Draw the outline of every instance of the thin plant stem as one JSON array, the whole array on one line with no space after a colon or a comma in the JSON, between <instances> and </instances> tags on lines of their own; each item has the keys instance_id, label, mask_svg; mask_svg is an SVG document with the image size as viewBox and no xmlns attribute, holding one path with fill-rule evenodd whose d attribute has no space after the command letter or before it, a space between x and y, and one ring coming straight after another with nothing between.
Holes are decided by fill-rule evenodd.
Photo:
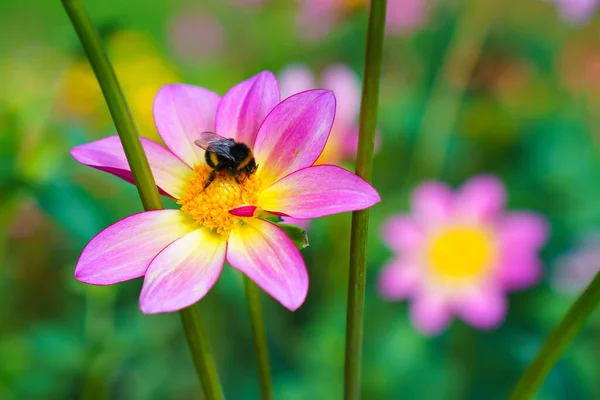
<instances>
[{"instance_id":1,"label":"thin plant stem","mask_svg":"<svg viewBox=\"0 0 600 400\"><path fill-rule=\"evenodd\" d=\"M479 58L484 41L501 2L495 1L469 0L464 4L466 9L459 13L459 18L449 45L446 56L434 81L427 104L422 116L412 155L409 163L408 180L412 179L417 162L428 177L438 178L441 173L446 159L451 133L455 127L464 94L466 90L472 73Z\"/></svg>"},{"instance_id":2,"label":"thin plant stem","mask_svg":"<svg viewBox=\"0 0 600 400\"><path fill-rule=\"evenodd\" d=\"M361 365L364 311L365 286L369 209L353 212L352 217L349 276L347 303L344 391L344 399L349 400L355 400L360 398L361 376ZM375 134L377 122L378 102L382 61L386 10L387 0L371 0L368 27L361 106L360 110L359 139L357 154L356 169L356 174L370 183L372 174Z\"/></svg>"},{"instance_id":3,"label":"thin plant stem","mask_svg":"<svg viewBox=\"0 0 600 400\"><path fill-rule=\"evenodd\" d=\"M118 133L140 197L145 210L158 210L164 208L160 197L130 111L115 74L114 70L102 45L100 38L89 17L81 0L62 0L62 4L72 23L100 86ZM196 307L192 306L180 311L181 318L197 373L202 384L206 399L222 399L223 395L216 369L208 343L208 338L200 322L200 315Z\"/></svg>"},{"instance_id":4,"label":"thin plant stem","mask_svg":"<svg viewBox=\"0 0 600 400\"><path fill-rule=\"evenodd\" d=\"M258 366L258 374L262 400L271 400L273 397L271 382L271 374L266 334L260 300L260 290L254 282L245 276L244 277L245 289L248 305L256 357Z\"/></svg>"},{"instance_id":5,"label":"thin plant stem","mask_svg":"<svg viewBox=\"0 0 600 400\"><path fill-rule=\"evenodd\" d=\"M180 316L188 343L193 356L193 360L204 390L205 398L213 400L223 400L224 398L211 350L208 344L209 339L202 324L200 313L197 306L193 305L180 311Z\"/></svg>"},{"instance_id":6,"label":"thin plant stem","mask_svg":"<svg viewBox=\"0 0 600 400\"><path fill-rule=\"evenodd\" d=\"M600 271L571 307L555 329L551 333L546 340L532 362L521 377L509 398L511 400L532 399L547 375L559 359L569 344L574 338L576 334L583 326L586 321L597 307L600 302Z\"/></svg>"}]
</instances>

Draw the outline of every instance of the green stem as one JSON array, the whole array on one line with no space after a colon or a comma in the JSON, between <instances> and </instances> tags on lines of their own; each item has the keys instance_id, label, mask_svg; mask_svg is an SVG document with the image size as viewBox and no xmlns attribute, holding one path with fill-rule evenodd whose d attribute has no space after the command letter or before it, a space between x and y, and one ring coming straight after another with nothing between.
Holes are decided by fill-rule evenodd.
<instances>
[{"instance_id":1,"label":"green stem","mask_svg":"<svg viewBox=\"0 0 600 400\"><path fill-rule=\"evenodd\" d=\"M535 394L549 372L559 359L562 354L600 302L600 271L571 307L556 328L553 330L544 343L533 361L521 377L513 391L509 399L512 400L531 399Z\"/></svg>"},{"instance_id":2,"label":"green stem","mask_svg":"<svg viewBox=\"0 0 600 400\"><path fill-rule=\"evenodd\" d=\"M62 0L62 4L72 23L77 33L87 57L98 81L114 122L125 152L126 157L132 172L137 189L145 210L158 210L164 208L160 197L130 111L113 68L103 47L100 38L89 17L81 0ZM183 325L197 372L202 383L206 398L211 399L222 399L223 396L216 369L208 344L208 338L202 327L198 310L192 306L180 311Z\"/></svg>"},{"instance_id":3,"label":"green stem","mask_svg":"<svg viewBox=\"0 0 600 400\"><path fill-rule=\"evenodd\" d=\"M273 395L271 385L271 377L269 357L266 334L260 300L260 291L257 285L250 279L244 276L246 296L248 304L254 343L256 357L257 359L259 380L260 388L263 400L268 400L273 399Z\"/></svg>"},{"instance_id":4,"label":"green stem","mask_svg":"<svg viewBox=\"0 0 600 400\"><path fill-rule=\"evenodd\" d=\"M353 212L352 217L351 242L347 304L344 398L348 400L359 399L360 393L362 343L364 315L365 284L369 209ZM375 135L377 120L378 102L384 38L386 7L387 0L371 0L366 49L359 130L359 140L357 153L356 174L370 183L372 174Z\"/></svg>"},{"instance_id":5,"label":"green stem","mask_svg":"<svg viewBox=\"0 0 600 400\"><path fill-rule=\"evenodd\" d=\"M220 400L224 399L218 375L215 366L211 351L208 345L208 338L201 321L200 313L197 307L194 305L180 311L180 315L186 336L192 355L194 355L193 360L204 390L205 397L208 399Z\"/></svg>"},{"instance_id":6,"label":"green stem","mask_svg":"<svg viewBox=\"0 0 600 400\"><path fill-rule=\"evenodd\" d=\"M422 167L428 177L439 177L445 161L449 142L459 114L461 103L472 73L479 58L482 47L492 21L496 14L497 6L502 2L492 1L471 0L465 3L465 10L461 12L440 71L435 78L427 104L422 116L417 138L409 165L409 181L417 163L423 163Z\"/></svg>"}]
</instances>

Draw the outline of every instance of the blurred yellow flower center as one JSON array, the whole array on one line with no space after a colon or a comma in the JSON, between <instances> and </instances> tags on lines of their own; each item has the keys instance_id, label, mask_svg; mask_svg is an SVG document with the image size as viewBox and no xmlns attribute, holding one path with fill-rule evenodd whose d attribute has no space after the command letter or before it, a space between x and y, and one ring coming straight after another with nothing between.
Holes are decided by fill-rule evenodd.
<instances>
[{"instance_id":1,"label":"blurred yellow flower center","mask_svg":"<svg viewBox=\"0 0 600 400\"><path fill-rule=\"evenodd\" d=\"M233 225L242 219L231 214L228 210L244 205L256 205L260 184L260 180L255 173L248 177L243 176L239 177L241 183L237 183L231 175L225 171L218 172L213 182L205 190L204 186L207 182L212 169L206 163L194 166L193 176L184 188L184 194L178 201L182 210L191 215L198 224L212 229L222 235L229 233Z\"/></svg>"},{"instance_id":2,"label":"blurred yellow flower center","mask_svg":"<svg viewBox=\"0 0 600 400\"><path fill-rule=\"evenodd\" d=\"M479 276L486 271L491 265L495 255L495 248L494 243L488 232L480 227L453 227L442 230L431 238L427 251L428 260L431 267L436 273L448 278L466 278Z\"/></svg>"}]
</instances>

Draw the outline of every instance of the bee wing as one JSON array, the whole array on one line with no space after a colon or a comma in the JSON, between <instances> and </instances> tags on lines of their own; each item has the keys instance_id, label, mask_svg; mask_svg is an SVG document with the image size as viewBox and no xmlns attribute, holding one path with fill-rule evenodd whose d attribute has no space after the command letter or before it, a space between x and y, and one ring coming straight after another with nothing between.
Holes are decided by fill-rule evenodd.
<instances>
[{"instance_id":1,"label":"bee wing","mask_svg":"<svg viewBox=\"0 0 600 400\"><path fill-rule=\"evenodd\" d=\"M233 160L233 156L231 154L230 149L235 143L233 139L229 139L217 134L213 132L206 131L199 134L199 138L194 141L195 144L203 149L217 154L227 158Z\"/></svg>"}]
</instances>

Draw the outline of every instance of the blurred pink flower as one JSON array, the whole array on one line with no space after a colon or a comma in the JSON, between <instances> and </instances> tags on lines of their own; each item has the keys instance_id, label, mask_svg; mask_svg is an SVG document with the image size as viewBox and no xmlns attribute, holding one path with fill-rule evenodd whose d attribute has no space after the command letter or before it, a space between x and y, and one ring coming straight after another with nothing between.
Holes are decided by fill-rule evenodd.
<instances>
[{"instance_id":1,"label":"blurred pink flower","mask_svg":"<svg viewBox=\"0 0 600 400\"><path fill-rule=\"evenodd\" d=\"M308 39L318 39L325 35L349 13L358 8L365 8L369 5L367 0L300 0L301 9L297 17L297 21L301 34ZM427 0L388 0L386 20L386 31L388 35L403 35L411 33L424 25L428 16L428 9Z\"/></svg>"},{"instance_id":2,"label":"blurred pink flower","mask_svg":"<svg viewBox=\"0 0 600 400\"><path fill-rule=\"evenodd\" d=\"M344 162L355 158L358 142L358 128L357 124L359 113L361 93L360 80L356 73L347 66L338 64L328 67L322 75L321 85L318 84L313 74L307 67L300 65L290 65L279 74L282 98L304 91L320 87L333 91L336 96L337 104L336 117L327 145L316 164L324 163L338 165Z\"/></svg>"},{"instance_id":3,"label":"blurred pink flower","mask_svg":"<svg viewBox=\"0 0 600 400\"><path fill-rule=\"evenodd\" d=\"M183 84L165 85L155 96L153 111L157 128L167 148L142 137L142 144L160 192L175 199L182 208L142 212L126 218L108 227L92 239L84 249L76 265L75 277L82 282L97 285L108 285L144 276L139 308L146 314L176 311L193 304L205 296L218 279L226 260L291 311L304 303L308 288L308 276L302 257L295 245L277 225L263 219L263 212L306 219L369 207L381 200L374 188L357 176L339 167L314 164L326 143L335 116L335 96L328 90L304 91L281 102L277 80L271 72L265 71L234 86L222 97L204 88ZM216 175L210 186L205 186L213 170L206 163L204 150L193 143L203 131L214 131L247 145L253 150L258 169L240 182L225 170ZM112 136L76 147L70 152L78 162L112 174L129 182L134 181L118 136Z\"/></svg>"},{"instance_id":4,"label":"blurred pink flower","mask_svg":"<svg viewBox=\"0 0 600 400\"><path fill-rule=\"evenodd\" d=\"M192 10L186 9L175 14L169 24L168 33L168 37L170 44L178 56L189 62L199 61L213 57L222 50L224 42L223 28L219 22L209 14L200 10Z\"/></svg>"},{"instance_id":5,"label":"blurred pink flower","mask_svg":"<svg viewBox=\"0 0 600 400\"><path fill-rule=\"evenodd\" d=\"M549 0L555 3L562 17L567 21L576 24L584 23L593 16L598 6L599 0Z\"/></svg>"},{"instance_id":6,"label":"blurred pink flower","mask_svg":"<svg viewBox=\"0 0 600 400\"><path fill-rule=\"evenodd\" d=\"M594 232L587 235L582 241L579 246L562 256L556 261L555 266L554 273L550 282L553 289L560 293L570 295L576 295L582 292L591 281L600 269L600 232Z\"/></svg>"},{"instance_id":7,"label":"blurred pink flower","mask_svg":"<svg viewBox=\"0 0 600 400\"><path fill-rule=\"evenodd\" d=\"M319 87L323 87L333 91L336 96L337 105L336 116L329 139L316 164L330 164L339 165L346 161L354 160L358 144L358 128L357 123L360 105L361 90L359 78L355 72L347 66L339 64L328 67L322 75L321 86L317 83L313 74L307 67L300 65L290 65L280 73L280 83L282 98L304 91ZM310 224L310 220L302 220L286 217L282 217L285 222L297 225L306 230Z\"/></svg>"},{"instance_id":8,"label":"blurred pink flower","mask_svg":"<svg viewBox=\"0 0 600 400\"><path fill-rule=\"evenodd\" d=\"M507 311L506 291L525 289L533 285L541 278L543 266L536 253L546 242L549 229L543 216L530 212L508 212L504 210L506 193L502 182L493 176L481 175L470 179L455 193L444 183L432 181L423 183L412 193L412 213L390 217L383 226L383 240L396 253L394 259L383 268L378 281L380 293L388 300L411 300L410 312L414 325L425 334L437 334L444 330L454 316L479 329L491 329L501 324Z\"/></svg>"}]
</instances>

